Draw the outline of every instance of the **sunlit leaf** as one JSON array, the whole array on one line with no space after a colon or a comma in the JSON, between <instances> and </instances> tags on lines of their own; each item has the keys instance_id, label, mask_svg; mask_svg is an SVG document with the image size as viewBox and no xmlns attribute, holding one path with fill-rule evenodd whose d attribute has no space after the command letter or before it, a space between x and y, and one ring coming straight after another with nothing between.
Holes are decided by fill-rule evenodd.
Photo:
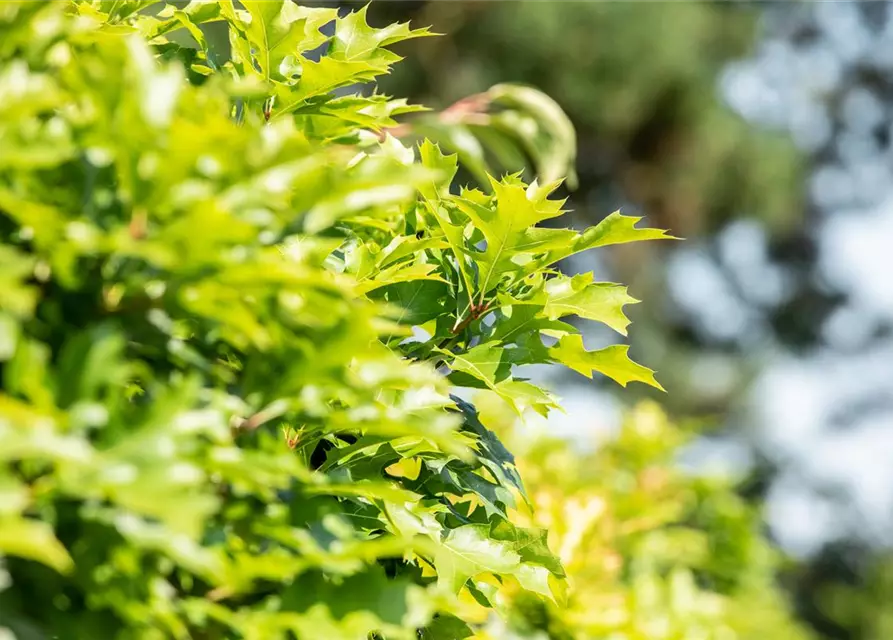
<instances>
[{"instance_id":1,"label":"sunlit leaf","mask_svg":"<svg viewBox=\"0 0 893 640\"><path fill-rule=\"evenodd\" d=\"M555 347L550 348L549 353L557 361L591 379L594 370L614 380L624 387L630 382L641 382L663 391L663 387L655 380L653 371L632 361L627 354L629 347L625 345L617 345L594 351L587 351L583 345L582 336L578 335L569 335L562 338Z\"/></svg>"}]
</instances>

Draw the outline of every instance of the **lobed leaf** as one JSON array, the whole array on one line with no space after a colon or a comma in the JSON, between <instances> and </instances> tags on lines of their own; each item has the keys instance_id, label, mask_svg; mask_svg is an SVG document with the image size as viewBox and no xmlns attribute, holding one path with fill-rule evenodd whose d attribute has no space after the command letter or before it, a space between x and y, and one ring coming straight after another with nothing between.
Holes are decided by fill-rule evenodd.
<instances>
[{"instance_id":1,"label":"lobed leaf","mask_svg":"<svg viewBox=\"0 0 893 640\"><path fill-rule=\"evenodd\" d=\"M625 345L617 345L594 351L586 351L581 335L569 335L560 339L557 345L549 349L550 355L557 361L589 378L593 377L591 372L596 371L614 380L624 387L630 382L640 382L664 391L663 387L655 380L653 371L631 360L627 355L629 347Z\"/></svg>"}]
</instances>

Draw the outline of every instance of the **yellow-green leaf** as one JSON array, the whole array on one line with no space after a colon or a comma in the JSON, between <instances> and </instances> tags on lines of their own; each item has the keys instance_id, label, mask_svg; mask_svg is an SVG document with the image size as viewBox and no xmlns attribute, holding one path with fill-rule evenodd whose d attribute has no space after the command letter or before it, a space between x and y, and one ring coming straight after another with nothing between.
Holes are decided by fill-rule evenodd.
<instances>
[{"instance_id":1,"label":"yellow-green leaf","mask_svg":"<svg viewBox=\"0 0 893 640\"><path fill-rule=\"evenodd\" d=\"M21 518L0 519L0 555L10 555L25 558L39 562L53 568L61 573L68 573L74 567L73 562L66 549L55 536L53 529L48 523L36 520Z\"/></svg>"},{"instance_id":2,"label":"yellow-green leaf","mask_svg":"<svg viewBox=\"0 0 893 640\"><path fill-rule=\"evenodd\" d=\"M575 334L562 337L557 344L549 349L550 355L557 361L591 379L592 372L596 371L614 380L624 387L630 382L640 382L664 391L663 387L655 380L653 371L629 359L627 345L616 345L594 351L586 351L581 335Z\"/></svg>"}]
</instances>

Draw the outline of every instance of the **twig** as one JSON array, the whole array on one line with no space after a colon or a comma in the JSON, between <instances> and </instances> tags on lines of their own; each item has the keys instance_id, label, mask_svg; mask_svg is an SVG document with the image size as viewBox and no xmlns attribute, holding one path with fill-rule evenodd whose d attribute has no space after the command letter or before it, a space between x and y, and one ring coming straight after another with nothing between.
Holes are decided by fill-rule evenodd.
<instances>
[{"instance_id":1,"label":"twig","mask_svg":"<svg viewBox=\"0 0 893 640\"><path fill-rule=\"evenodd\" d=\"M470 323L484 315L489 309L489 302L483 303L476 305L472 302L469 307L469 316L460 322L457 319L457 324L452 329L452 334L457 334L466 328Z\"/></svg>"},{"instance_id":2,"label":"twig","mask_svg":"<svg viewBox=\"0 0 893 640\"><path fill-rule=\"evenodd\" d=\"M463 121L468 123L483 124L485 116L484 112L490 104L491 97L486 92L471 95L457 101L436 115L436 119L445 124L455 124ZM388 134L394 137L402 137L411 134L412 128L409 123L402 123L395 126L382 129L378 138L383 141Z\"/></svg>"},{"instance_id":3,"label":"twig","mask_svg":"<svg viewBox=\"0 0 893 640\"><path fill-rule=\"evenodd\" d=\"M239 421L235 421L234 428L248 430L254 430L273 419L282 415L285 411L285 407L283 403L275 402L246 419Z\"/></svg>"}]
</instances>

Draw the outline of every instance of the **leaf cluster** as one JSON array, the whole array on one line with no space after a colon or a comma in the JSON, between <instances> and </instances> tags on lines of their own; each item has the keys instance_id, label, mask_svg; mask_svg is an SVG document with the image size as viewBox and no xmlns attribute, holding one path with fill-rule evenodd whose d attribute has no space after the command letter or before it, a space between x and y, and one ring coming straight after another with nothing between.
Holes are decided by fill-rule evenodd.
<instances>
[{"instance_id":1,"label":"leaf cluster","mask_svg":"<svg viewBox=\"0 0 893 640\"><path fill-rule=\"evenodd\" d=\"M568 316L594 320L625 333L624 305L633 302L622 286L559 274L555 263L587 248L666 236L617 213L583 232L537 225L562 214L562 202L549 198L558 182L524 184L516 174L488 181L492 194L471 188L450 192L458 161L428 142L409 148L387 132L414 106L361 89L400 59L388 46L429 33L400 24L370 28L364 9L342 16L335 9L302 7L287 0L169 4L136 0L51 2L7 2L0 9L0 377L0 626L19 638L458 638L473 633L469 605L498 610L508 588L561 603L565 573L542 528L521 526L513 513L528 502L512 456L453 393L458 387L489 388L516 410L546 411L556 403L549 393L514 375L517 365L558 362L580 372L658 386L651 371L627 359L624 345L589 352ZM205 28L216 21L228 29L230 53L224 56L209 43Z\"/></svg>"}]
</instances>

